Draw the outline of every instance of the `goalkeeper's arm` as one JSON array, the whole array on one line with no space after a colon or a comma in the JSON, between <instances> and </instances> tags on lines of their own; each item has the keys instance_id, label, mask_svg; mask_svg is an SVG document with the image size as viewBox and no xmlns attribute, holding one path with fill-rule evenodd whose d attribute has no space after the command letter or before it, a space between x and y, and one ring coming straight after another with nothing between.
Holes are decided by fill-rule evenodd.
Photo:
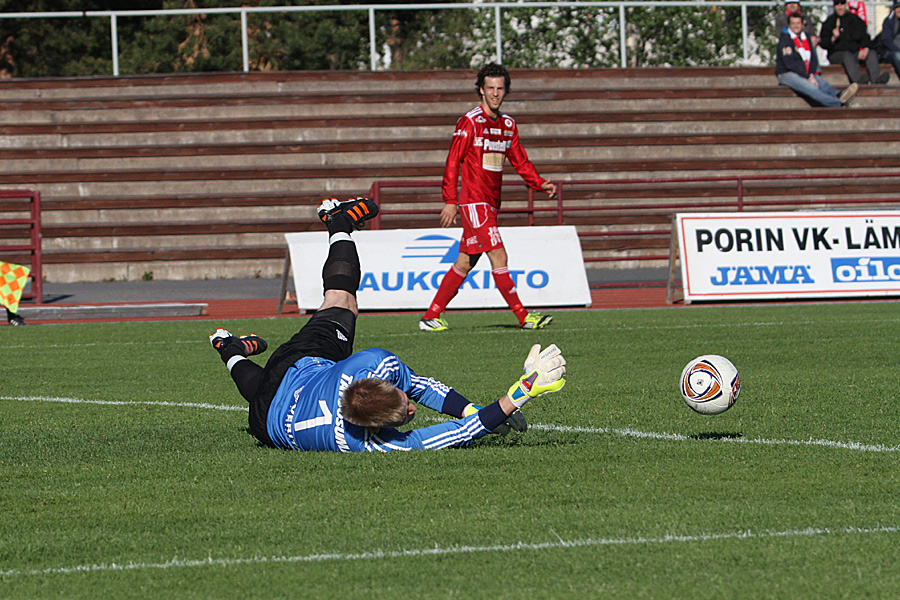
<instances>
[{"instance_id":1,"label":"goalkeeper's arm","mask_svg":"<svg viewBox=\"0 0 900 600\"><path fill-rule=\"evenodd\" d=\"M511 386L507 394L494 403L478 411L479 417L486 428L492 431L528 401L541 395L560 391L565 384L566 362L557 346L552 345L542 351L539 344L534 344L525 362L524 375Z\"/></svg>"}]
</instances>

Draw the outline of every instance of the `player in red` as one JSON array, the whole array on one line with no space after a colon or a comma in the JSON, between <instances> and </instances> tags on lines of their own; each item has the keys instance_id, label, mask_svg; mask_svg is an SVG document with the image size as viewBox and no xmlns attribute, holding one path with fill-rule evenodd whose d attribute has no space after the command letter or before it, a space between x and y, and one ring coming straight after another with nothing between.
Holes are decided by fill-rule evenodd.
<instances>
[{"instance_id":1,"label":"player in red","mask_svg":"<svg viewBox=\"0 0 900 600\"><path fill-rule=\"evenodd\" d=\"M508 257L497 227L497 214L500 208L503 167L507 158L521 177L534 189L545 191L552 199L558 190L556 184L539 176L520 143L515 120L498 110L510 89L510 75L504 66L491 63L481 68L477 74L476 89L482 100L481 105L471 110L458 121L444 170L442 194L445 205L440 215L440 225L447 228L456 223L457 215L461 216L463 233L458 256L455 263L445 275L435 297L418 325L423 331L444 331L449 325L440 316L482 254L487 253L491 266L494 283L524 329L541 329L551 322L552 316L527 311L521 303L507 265ZM457 185L460 169L462 173L461 191L457 197Z\"/></svg>"}]
</instances>

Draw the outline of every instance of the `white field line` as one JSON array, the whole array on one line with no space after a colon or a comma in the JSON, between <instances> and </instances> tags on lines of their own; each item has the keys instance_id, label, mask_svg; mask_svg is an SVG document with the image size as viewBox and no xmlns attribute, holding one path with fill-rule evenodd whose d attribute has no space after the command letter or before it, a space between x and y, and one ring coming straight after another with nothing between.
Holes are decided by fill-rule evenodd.
<instances>
[{"instance_id":1,"label":"white field line","mask_svg":"<svg viewBox=\"0 0 900 600\"><path fill-rule=\"evenodd\" d=\"M869 452L877 452L900 453L900 446L888 446L880 444L867 444L856 442L846 442L811 438L807 440L752 438L723 438L701 440L705 442L738 443L781 446L812 446ZM206 409L228 411L245 411L247 407L232 405L218 405L202 403L183 403L156 401L142 401L136 402L118 401L88 400L72 398L32 396L24 397L0 396L0 400L31 402L48 402L121 406L153 406ZM528 425L531 429L547 431L568 432L674 441L701 441L693 437L681 434L648 432L626 428L604 428L571 426L537 423ZM424 416L419 421L441 422L441 419Z\"/></svg>"},{"instance_id":2,"label":"white field line","mask_svg":"<svg viewBox=\"0 0 900 600\"><path fill-rule=\"evenodd\" d=\"M154 406L173 407L196 408L230 411L247 411L247 406L218 405L202 403L179 403L160 401L142 401L138 402L120 401L86 400L73 398L51 397L34 396L24 397L18 397L0 396L0 400L5 400L29 402L47 402L79 404L88 404L118 406Z\"/></svg>"},{"instance_id":3,"label":"white field line","mask_svg":"<svg viewBox=\"0 0 900 600\"><path fill-rule=\"evenodd\" d=\"M0 578L80 573L204 567L215 566L225 567L262 564L339 562L472 554L477 553L498 553L612 546L629 546L698 543L717 541L847 535L893 534L900 532L900 527L879 525L872 527L857 527L831 528L811 527L804 529L777 531L746 531L692 535L679 535L671 534L659 537L595 538L564 540L557 536L557 540L542 542L518 542L507 544L472 546L433 547L393 550L374 550L357 553L332 553L291 556L259 556L240 558L173 559L165 562L153 563L144 562L108 563L39 569L21 569L0 570Z\"/></svg>"}]
</instances>

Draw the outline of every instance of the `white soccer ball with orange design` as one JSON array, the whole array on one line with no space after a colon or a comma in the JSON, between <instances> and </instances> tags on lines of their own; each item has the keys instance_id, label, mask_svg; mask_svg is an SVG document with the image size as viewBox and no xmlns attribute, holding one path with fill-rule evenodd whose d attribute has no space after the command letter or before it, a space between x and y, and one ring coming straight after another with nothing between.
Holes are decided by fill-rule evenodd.
<instances>
[{"instance_id":1,"label":"white soccer ball with orange design","mask_svg":"<svg viewBox=\"0 0 900 600\"><path fill-rule=\"evenodd\" d=\"M727 359L719 355L703 355L689 362L681 374L680 386L683 399L690 408L699 413L709 415L719 414L729 409L736 401L739 395L741 387L740 376L735 366Z\"/></svg>"}]
</instances>

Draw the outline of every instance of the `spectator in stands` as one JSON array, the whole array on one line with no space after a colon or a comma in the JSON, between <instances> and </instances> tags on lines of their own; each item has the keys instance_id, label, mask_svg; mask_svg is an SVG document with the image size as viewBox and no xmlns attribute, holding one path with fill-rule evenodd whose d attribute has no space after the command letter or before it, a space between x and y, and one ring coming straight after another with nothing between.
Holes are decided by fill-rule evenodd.
<instances>
[{"instance_id":1,"label":"spectator in stands","mask_svg":"<svg viewBox=\"0 0 900 600\"><path fill-rule=\"evenodd\" d=\"M790 15L788 21L788 32L781 32L776 52L776 64L775 71L779 84L787 86L814 106L837 107L849 105L858 90L858 83L853 83L841 92L828 83L819 73L818 60L815 49L803 27L803 21L800 13L796 12Z\"/></svg>"},{"instance_id":2,"label":"spectator in stands","mask_svg":"<svg viewBox=\"0 0 900 600\"><path fill-rule=\"evenodd\" d=\"M900 77L900 0L894 0L891 11L887 18L883 21L881 33L879 39L881 48L880 61L891 64L899 79Z\"/></svg>"},{"instance_id":3,"label":"spectator in stands","mask_svg":"<svg viewBox=\"0 0 900 600\"><path fill-rule=\"evenodd\" d=\"M781 34L788 31L788 16L794 13L800 13L802 16L803 30L807 35L810 40L812 48L819 44L819 38L816 34L815 27L809 15L801 11L800 3L796 0L787 0L784 11L779 11L775 18L775 33L776 39L779 39Z\"/></svg>"},{"instance_id":4,"label":"spectator in stands","mask_svg":"<svg viewBox=\"0 0 900 600\"><path fill-rule=\"evenodd\" d=\"M891 78L889 73L881 74L877 54L869 51L872 45L872 41L868 34L865 22L859 17L850 13L848 9L847 0L834 0L834 12L825 19L820 32L820 44L828 53L828 60L833 64L842 64L850 82L862 84L869 83L885 84ZM862 73L860 65L865 64L867 73Z\"/></svg>"}]
</instances>

